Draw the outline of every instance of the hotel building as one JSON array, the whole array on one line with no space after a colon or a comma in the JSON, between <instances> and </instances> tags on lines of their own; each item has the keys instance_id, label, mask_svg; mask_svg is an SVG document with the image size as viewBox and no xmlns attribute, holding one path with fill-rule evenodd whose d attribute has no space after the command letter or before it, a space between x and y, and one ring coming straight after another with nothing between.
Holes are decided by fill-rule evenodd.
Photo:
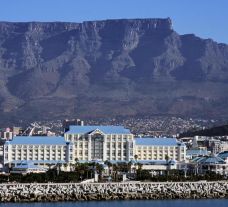
<instances>
[{"instance_id":1,"label":"hotel building","mask_svg":"<svg viewBox=\"0 0 228 207\"><path fill-rule=\"evenodd\" d=\"M64 140L64 137L42 136L16 136L10 141L6 141L3 148L4 164L5 165L7 164L13 166L19 163L23 160L32 161L36 164L43 165L50 165L48 164L54 165L60 163L60 164L71 162L73 158L73 145L70 143Z\"/></svg>"},{"instance_id":2,"label":"hotel building","mask_svg":"<svg viewBox=\"0 0 228 207\"><path fill-rule=\"evenodd\" d=\"M137 159L140 160L166 160L166 159L178 161L184 161L186 158L186 145L177 140L173 138L152 138L146 137L148 138L135 138L135 149L134 154L137 155Z\"/></svg>"},{"instance_id":3,"label":"hotel building","mask_svg":"<svg viewBox=\"0 0 228 207\"><path fill-rule=\"evenodd\" d=\"M134 137L132 133L127 129L122 126L70 126L69 130L64 135L66 141L71 142L74 146L74 153L73 155L74 159L89 161L92 160L112 160L129 161L134 159Z\"/></svg>"},{"instance_id":4,"label":"hotel building","mask_svg":"<svg viewBox=\"0 0 228 207\"><path fill-rule=\"evenodd\" d=\"M135 159L148 161L155 160L165 160L167 159L177 161L184 161L186 154L186 148L184 144L173 138L134 138L134 135L127 129L122 126L70 126L68 131L64 133L64 137L42 136L16 136L10 141L6 141L3 148L4 164L13 166L26 160L42 166L49 165L54 165L59 163L63 164L70 163L75 163L76 160L83 161L104 161L108 160L113 161L123 161L127 162Z\"/></svg>"}]
</instances>

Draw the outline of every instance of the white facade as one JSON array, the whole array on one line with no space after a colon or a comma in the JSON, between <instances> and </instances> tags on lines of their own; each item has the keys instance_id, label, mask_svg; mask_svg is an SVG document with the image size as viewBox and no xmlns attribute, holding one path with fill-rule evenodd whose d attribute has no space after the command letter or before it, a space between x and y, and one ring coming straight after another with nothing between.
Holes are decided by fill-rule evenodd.
<instances>
[{"instance_id":1,"label":"white facade","mask_svg":"<svg viewBox=\"0 0 228 207\"><path fill-rule=\"evenodd\" d=\"M71 144L66 142L63 137L40 137L32 136L33 137L26 136L18 137L14 137L13 141L7 141L4 146L3 152L4 160L4 164L15 164L19 163L24 160L29 160L34 161L39 164L42 165L61 163L66 163L72 159L72 154L73 150Z\"/></svg>"},{"instance_id":2,"label":"white facade","mask_svg":"<svg viewBox=\"0 0 228 207\"><path fill-rule=\"evenodd\" d=\"M186 159L186 146L182 143L173 138L136 138L135 155L136 155L138 160L166 160L185 161Z\"/></svg>"},{"instance_id":3,"label":"white facade","mask_svg":"<svg viewBox=\"0 0 228 207\"><path fill-rule=\"evenodd\" d=\"M101 161L110 160L131 161L134 157L134 138L130 131L122 127L116 126L70 126L70 130L64 134L65 140L71 142L74 146L74 150L73 157L75 161L75 159L88 161L95 160L103 160Z\"/></svg>"},{"instance_id":4,"label":"white facade","mask_svg":"<svg viewBox=\"0 0 228 207\"><path fill-rule=\"evenodd\" d=\"M77 160L82 161L123 161L127 162L135 159L140 160L167 160L184 161L186 158L186 146L175 139L171 138L134 138L133 134L127 129L121 126L70 126L70 129L64 135L64 137L32 136L15 136L12 141L6 141L3 148L4 153L4 165L9 164L16 164L24 160L31 161L36 164L42 165L62 163L60 164L69 163L75 163Z\"/></svg>"}]
</instances>

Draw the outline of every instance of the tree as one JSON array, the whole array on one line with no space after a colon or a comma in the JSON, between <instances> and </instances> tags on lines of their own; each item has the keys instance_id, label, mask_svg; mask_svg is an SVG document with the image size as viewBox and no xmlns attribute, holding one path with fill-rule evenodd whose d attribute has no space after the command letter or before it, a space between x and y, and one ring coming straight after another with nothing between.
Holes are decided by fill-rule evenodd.
<instances>
[{"instance_id":1,"label":"tree","mask_svg":"<svg viewBox=\"0 0 228 207\"><path fill-rule=\"evenodd\" d=\"M134 158L136 161L137 163L138 155L136 154L135 153Z\"/></svg>"},{"instance_id":2,"label":"tree","mask_svg":"<svg viewBox=\"0 0 228 207\"><path fill-rule=\"evenodd\" d=\"M108 173L109 177L111 173L112 175L111 169L112 171L111 167L112 169L112 163L109 161L107 160L103 163L106 164L108 167Z\"/></svg>"},{"instance_id":3,"label":"tree","mask_svg":"<svg viewBox=\"0 0 228 207\"><path fill-rule=\"evenodd\" d=\"M96 170L99 175L99 180L102 180L103 174L102 175L103 169L104 171L103 165L102 165L98 163L96 163Z\"/></svg>"},{"instance_id":4,"label":"tree","mask_svg":"<svg viewBox=\"0 0 228 207\"><path fill-rule=\"evenodd\" d=\"M131 173L132 163L132 161L129 161L127 167L128 165L128 173Z\"/></svg>"},{"instance_id":5,"label":"tree","mask_svg":"<svg viewBox=\"0 0 228 207\"><path fill-rule=\"evenodd\" d=\"M169 174L170 166L171 164L170 159L168 155L165 155L166 164L167 166L167 171L166 169L167 173L167 177Z\"/></svg>"}]
</instances>

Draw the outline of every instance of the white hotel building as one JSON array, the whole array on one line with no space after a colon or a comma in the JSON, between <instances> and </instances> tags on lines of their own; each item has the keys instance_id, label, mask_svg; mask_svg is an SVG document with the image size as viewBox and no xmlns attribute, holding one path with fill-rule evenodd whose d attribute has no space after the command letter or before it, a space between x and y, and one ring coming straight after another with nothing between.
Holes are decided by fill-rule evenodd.
<instances>
[{"instance_id":1,"label":"white hotel building","mask_svg":"<svg viewBox=\"0 0 228 207\"><path fill-rule=\"evenodd\" d=\"M135 159L140 160L164 160L168 157L170 160L181 161L185 161L186 149L184 144L173 138L134 138L134 135L127 129L122 126L70 126L69 130L65 132L64 137L40 136L41 137L31 136L16 136L10 141L6 141L4 145L4 165L15 165L21 161L28 160L38 165L75 163L76 160L85 161L91 161L95 160L104 161L108 160L113 161L125 161L127 162Z\"/></svg>"},{"instance_id":2,"label":"white hotel building","mask_svg":"<svg viewBox=\"0 0 228 207\"><path fill-rule=\"evenodd\" d=\"M6 141L3 148L4 165L14 166L21 163L21 161L31 161L36 164L48 166L46 165L55 165L59 163L64 164L72 161L73 157L73 146L71 143L64 141L64 137L42 136L16 136L10 141Z\"/></svg>"}]
</instances>

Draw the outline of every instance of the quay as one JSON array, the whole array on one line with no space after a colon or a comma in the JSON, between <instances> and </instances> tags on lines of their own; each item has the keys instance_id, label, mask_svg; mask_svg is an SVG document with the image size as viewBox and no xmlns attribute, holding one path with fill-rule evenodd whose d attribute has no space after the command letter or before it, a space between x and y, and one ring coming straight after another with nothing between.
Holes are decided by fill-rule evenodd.
<instances>
[{"instance_id":1,"label":"quay","mask_svg":"<svg viewBox=\"0 0 228 207\"><path fill-rule=\"evenodd\" d=\"M115 183L43 183L20 183L0 184L0 202L34 202L69 201L79 201L102 200L119 200L154 199L191 199L214 198L228 198L228 181L222 181L210 182L204 181L200 181L196 182L137 182Z\"/></svg>"}]
</instances>

